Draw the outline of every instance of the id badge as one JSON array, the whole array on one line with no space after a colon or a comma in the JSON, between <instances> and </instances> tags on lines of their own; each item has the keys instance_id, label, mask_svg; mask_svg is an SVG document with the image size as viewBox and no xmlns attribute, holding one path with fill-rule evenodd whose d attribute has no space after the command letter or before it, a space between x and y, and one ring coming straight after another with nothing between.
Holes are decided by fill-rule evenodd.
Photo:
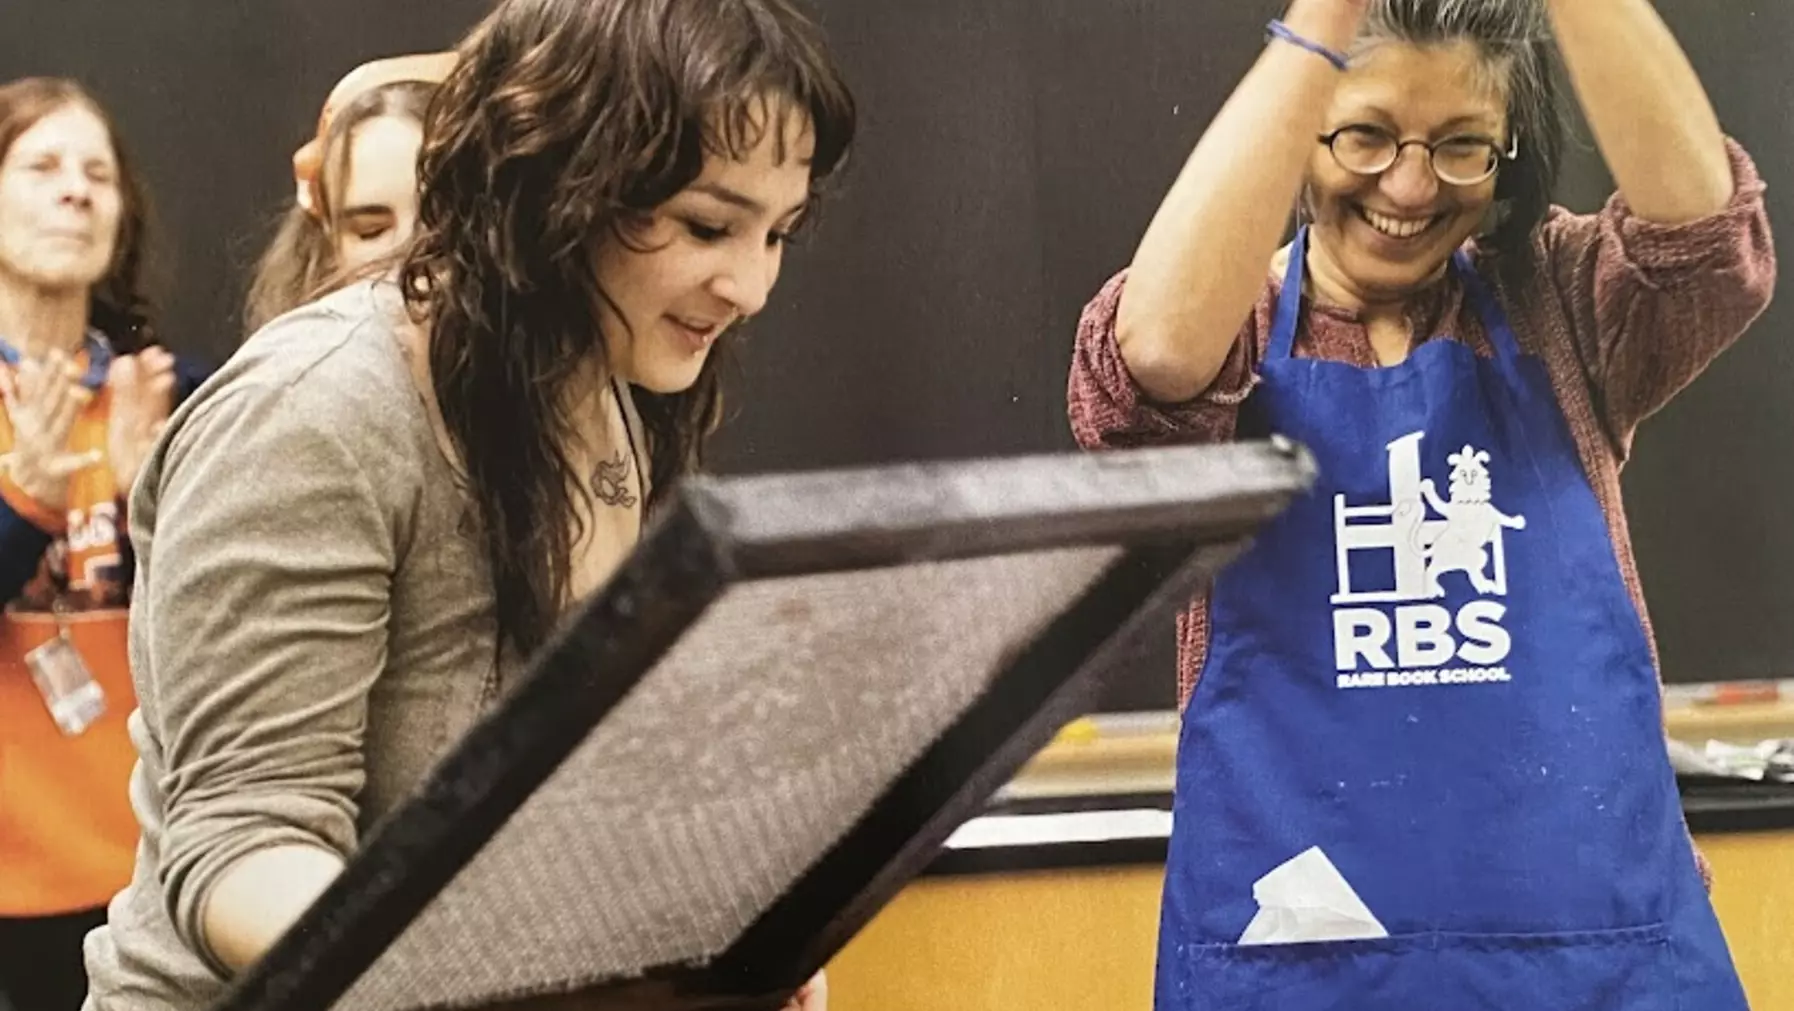
<instances>
[{"instance_id":1,"label":"id badge","mask_svg":"<svg viewBox=\"0 0 1794 1011\"><path fill-rule=\"evenodd\" d=\"M106 701L103 689L93 678L80 654L66 637L60 635L26 654L24 659L56 725L67 736L79 736L106 712Z\"/></svg>"}]
</instances>

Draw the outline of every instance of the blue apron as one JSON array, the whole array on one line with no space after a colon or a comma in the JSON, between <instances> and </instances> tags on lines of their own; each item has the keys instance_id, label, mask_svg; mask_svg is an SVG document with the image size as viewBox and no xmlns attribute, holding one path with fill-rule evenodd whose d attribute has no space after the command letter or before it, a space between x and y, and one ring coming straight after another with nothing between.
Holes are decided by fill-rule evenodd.
<instances>
[{"instance_id":1,"label":"blue apron","mask_svg":"<svg viewBox=\"0 0 1794 1011\"><path fill-rule=\"evenodd\" d=\"M1582 1011L1742 1011L1747 1005L1694 861L1663 739L1658 681L1643 626L1625 587L1603 518L1540 360L1522 355L1504 313L1462 252L1453 261L1494 347L1492 360L1451 339L1426 340L1399 366L1373 369L1292 357L1304 278L1306 231L1294 242L1258 387L1242 407L1241 434L1284 433L1309 446L1321 466L1317 489L1276 520L1213 588L1208 660L1183 722L1156 980L1157 1011ZM1254 883L1315 846L1388 936L1269 944L1238 944L1259 910Z\"/></svg>"}]
</instances>

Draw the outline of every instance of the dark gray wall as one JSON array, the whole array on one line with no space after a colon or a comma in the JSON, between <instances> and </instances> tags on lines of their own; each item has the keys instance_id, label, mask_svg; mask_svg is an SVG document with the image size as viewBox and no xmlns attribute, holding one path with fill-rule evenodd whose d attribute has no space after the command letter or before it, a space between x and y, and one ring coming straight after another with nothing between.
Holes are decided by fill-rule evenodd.
<instances>
[{"instance_id":1,"label":"dark gray wall","mask_svg":"<svg viewBox=\"0 0 1794 1011\"><path fill-rule=\"evenodd\" d=\"M864 128L855 166L816 234L788 260L786 277L742 353L734 419L721 438L718 466L730 470L780 469L1070 448L1063 413L1064 374L1078 308L1128 256L1156 203L1205 123L1258 51L1263 23L1281 4L1136 0L821 0L820 7L862 103ZM164 330L179 347L222 354L232 344L243 273L288 185L287 157L308 132L324 92L344 70L366 57L447 44L486 8L485 0L260 0L235 5L199 0L128 4L98 0L18 0L0 15L0 79L34 71L69 73L91 82L116 112L154 187L173 258ZM1642 432L1628 481L1633 528L1669 677L1679 680L1794 674L1794 625L1778 613L1794 595L1794 537L1782 505L1794 498L1793 407L1781 391L1794 380L1794 308L1779 304L1737 349ZM1794 161L1794 78L1785 55L1794 47L1794 7L1755 0L1659 0L1707 80L1726 126L1749 146L1771 180L1772 214L1780 226L1794 221L1781 169ZM1168 630L1159 654L1109 700L1112 706L1165 706L1171 698ZM1610 185L1589 148L1572 168L1561 195L1573 208L1595 208Z\"/></svg>"},{"instance_id":2,"label":"dark gray wall","mask_svg":"<svg viewBox=\"0 0 1794 1011\"><path fill-rule=\"evenodd\" d=\"M488 0L257 0L244 3L188 0L124 3L113 0L0 0L0 81L35 73L78 77L106 104L150 185L159 230L157 284L165 339L182 350L221 357L239 338L237 312L248 274L292 190L290 155L313 134L324 95L344 73L372 57L449 45L490 6Z\"/></svg>"}]
</instances>

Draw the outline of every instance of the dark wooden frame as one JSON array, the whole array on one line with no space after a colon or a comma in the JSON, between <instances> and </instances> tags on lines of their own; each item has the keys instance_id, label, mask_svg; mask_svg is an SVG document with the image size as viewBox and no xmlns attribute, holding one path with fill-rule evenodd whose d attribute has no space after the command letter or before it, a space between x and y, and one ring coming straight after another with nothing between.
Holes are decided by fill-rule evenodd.
<instances>
[{"instance_id":1,"label":"dark wooden frame","mask_svg":"<svg viewBox=\"0 0 1794 1011\"><path fill-rule=\"evenodd\" d=\"M1105 667L1126 656L1135 637L1163 622L1314 478L1312 460L1299 447L1273 442L1087 455L1060 455L742 478L698 478L685 483L611 581L569 616L514 690L445 756L419 791L377 825L340 878L216 1007L218 1011L319 1011L332 1005L730 585L752 580L1087 545L1123 545L1119 559L1011 660L995 682L733 946L706 968L670 966L641 982L592 988L630 1007L775 1009L937 855L938 847L1093 697Z\"/></svg>"}]
</instances>

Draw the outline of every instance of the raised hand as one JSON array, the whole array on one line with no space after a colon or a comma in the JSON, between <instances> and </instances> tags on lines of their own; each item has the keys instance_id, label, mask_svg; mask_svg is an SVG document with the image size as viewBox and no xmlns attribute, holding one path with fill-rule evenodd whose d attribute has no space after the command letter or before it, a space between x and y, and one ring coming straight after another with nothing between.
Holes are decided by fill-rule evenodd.
<instances>
[{"instance_id":1,"label":"raised hand","mask_svg":"<svg viewBox=\"0 0 1794 1011\"><path fill-rule=\"evenodd\" d=\"M1719 213L1730 202L1736 187L1721 125L1696 70L1649 0L1553 0L1548 4L1554 36L1596 142L1632 213L1645 220L1665 224L1683 224Z\"/></svg>"},{"instance_id":2,"label":"raised hand","mask_svg":"<svg viewBox=\"0 0 1794 1011\"><path fill-rule=\"evenodd\" d=\"M0 390L13 430L13 447L3 460L15 485L41 507L54 511L67 508L69 479L76 473L101 461L100 451L70 452L68 438L83 407L92 400L92 394L78 383L79 372L67 355L55 350L43 359L24 358L15 372L0 371Z\"/></svg>"},{"instance_id":3,"label":"raised hand","mask_svg":"<svg viewBox=\"0 0 1794 1011\"><path fill-rule=\"evenodd\" d=\"M107 454L120 495L128 495L143 463L163 429L172 409L174 384L174 357L160 347L150 347L134 355L120 357L113 362L108 375L111 402L109 414Z\"/></svg>"}]
</instances>

